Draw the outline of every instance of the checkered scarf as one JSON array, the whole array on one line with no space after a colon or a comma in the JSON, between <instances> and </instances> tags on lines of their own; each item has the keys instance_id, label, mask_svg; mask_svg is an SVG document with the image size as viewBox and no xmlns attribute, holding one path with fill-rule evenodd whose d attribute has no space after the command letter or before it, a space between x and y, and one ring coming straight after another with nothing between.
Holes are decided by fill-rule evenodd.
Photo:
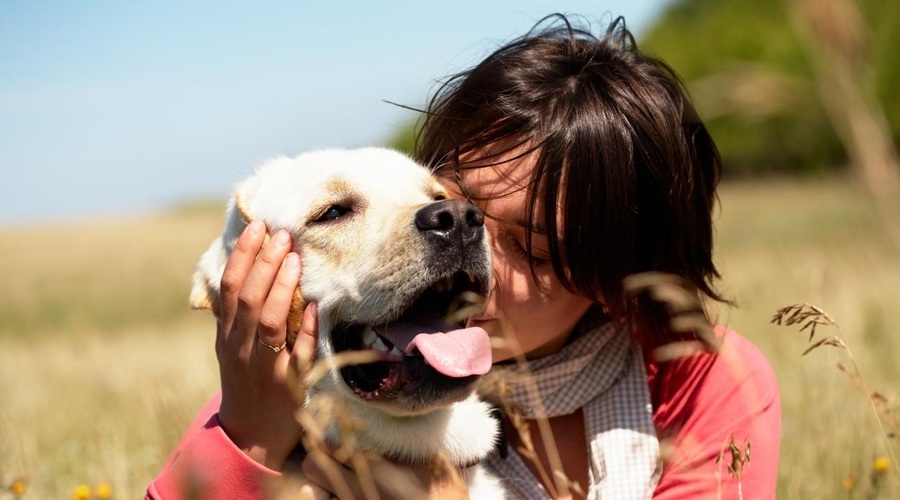
<instances>
[{"instance_id":1,"label":"checkered scarf","mask_svg":"<svg viewBox=\"0 0 900 500\"><path fill-rule=\"evenodd\" d=\"M567 415L582 407L590 456L589 485L586 489L589 499L642 499L651 497L660 476L662 465L659 454L659 445L654 425L645 369L640 349L631 340L629 335L610 321L601 320L597 314L589 313L574 333L575 338L556 353L529 362L527 367L514 365L495 365L490 375L492 382L502 381L501 407L515 409L526 419ZM545 499L551 496L526 467L522 457L512 448L505 459L494 453L485 464L497 477L502 478L511 498Z\"/></svg>"}]
</instances>

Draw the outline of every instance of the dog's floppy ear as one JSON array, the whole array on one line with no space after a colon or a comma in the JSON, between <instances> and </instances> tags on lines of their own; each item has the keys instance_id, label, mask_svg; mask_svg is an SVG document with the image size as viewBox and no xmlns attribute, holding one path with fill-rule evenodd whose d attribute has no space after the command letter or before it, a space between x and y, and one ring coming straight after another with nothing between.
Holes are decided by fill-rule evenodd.
<instances>
[{"instance_id":1,"label":"dog's floppy ear","mask_svg":"<svg viewBox=\"0 0 900 500\"><path fill-rule=\"evenodd\" d=\"M304 311L308 303L303 297L298 286L294 291L287 321L287 330L286 341L288 345L292 347L298 335ZM227 253L230 255L237 237L250 222L254 219L246 205L244 199L240 191L235 193L233 200L232 213L237 215L240 220L241 226L230 246ZM268 243L271 236L267 233L264 239L264 245Z\"/></svg>"},{"instance_id":2,"label":"dog's floppy ear","mask_svg":"<svg viewBox=\"0 0 900 500\"><path fill-rule=\"evenodd\" d=\"M191 309L208 309L218 316L220 301L220 285L226 263L238 238L251 219L244 206L239 192L236 192L230 201L226 213L226 223L224 233L213 241L208 249L202 255L192 279L192 287L189 299Z\"/></svg>"},{"instance_id":3,"label":"dog's floppy ear","mask_svg":"<svg viewBox=\"0 0 900 500\"><path fill-rule=\"evenodd\" d=\"M220 285L225 266L238 238L253 218L246 206L240 189L233 196L229 204L227 211L226 229L223 235L214 241L201 258L193 277L193 284L190 296L190 305L192 309L209 309L218 317L220 304ZM302 296L298 287L294 292L287 322L287 343L292 346L298 334L307 302ZM269 235L266 234L264 244L269 242Z\"/></svg>"},{"instance_id":4,"label":"dog's floppy ear","mask_svg":"<svg viewBox=\"0 0 900 500\"><path fill-rule=\"evenodd\" d=\"M221 278L224 271L224 265L227 260L227 253L222 237L217 237L202 256L193 275L192 282L192 287L189 298L190 307L195 310L202 309L211 310L217 317L219 312L220 286Z\"/></svg>"},{"instance_id":5,"label":"dog's floppy ear","mask_svg":"<svg viewBox=\"0 0 900 500\"><path fill-rule=\"evenodd\" d=\"M218 310L218 293L211 289L206 283L204 277L196 275L201 272L198 269L195 273L189 298L189 304L192 310L212 310L215 314Z\"/></svg>"}]
</instances>

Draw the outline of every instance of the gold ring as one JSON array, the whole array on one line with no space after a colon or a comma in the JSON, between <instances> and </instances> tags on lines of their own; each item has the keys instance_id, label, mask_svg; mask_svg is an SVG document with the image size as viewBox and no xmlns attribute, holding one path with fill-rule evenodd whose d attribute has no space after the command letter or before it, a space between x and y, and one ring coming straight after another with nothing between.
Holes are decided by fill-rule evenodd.
<instances>
[{"instance_id":1,"label":"gold ring","mask_svg":"<svg viewBox=\"0 0 900 500\"><path fill-rule=\"evenodd\" d=\"M258 342L271 350L275 353L278 353L283 350L286 346L286 342L284 342L280 345L277 346L271 345L265 342L260 338L259 337Z\"/></svg>"}]
</instances>

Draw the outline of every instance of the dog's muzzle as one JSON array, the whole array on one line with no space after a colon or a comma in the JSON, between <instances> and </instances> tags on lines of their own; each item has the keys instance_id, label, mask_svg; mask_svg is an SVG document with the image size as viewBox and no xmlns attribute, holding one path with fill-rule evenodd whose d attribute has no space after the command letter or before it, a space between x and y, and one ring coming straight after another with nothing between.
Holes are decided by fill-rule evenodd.
<instances>
[{"instance_id":1,"label":"dog's muzzle","mask_svg":"<svg viewBox=\"0 0 900 500\"><path fill-rule=\"evenodd\" d=\"M442 200L419 209L414 216L415 227L423 239L425 256L421 266L428 270L428 277L417 290L403 301L406 305L398 317L374 324L338 324L333 337L336 350L369 350L380 351L382 361L345 367L340 371L351 390L365 400L410 397L418 401L436 401L466 392L477 377L487 372L491 365L490 341L484 329L463 327L467 318L481 309L489 291L490 273L490 258L485 236L484 215L478 207L462 201Z\"/></svg>"}]
</instances>

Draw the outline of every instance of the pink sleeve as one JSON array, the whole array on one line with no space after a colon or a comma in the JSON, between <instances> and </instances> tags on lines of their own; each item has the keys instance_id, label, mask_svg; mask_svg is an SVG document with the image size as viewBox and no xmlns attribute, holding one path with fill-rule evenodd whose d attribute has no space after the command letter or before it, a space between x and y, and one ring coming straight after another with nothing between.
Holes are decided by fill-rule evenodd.
<instances>
[{"instance_id":1,"label":"pink sleeve","mask_svg":"<svg viewBox=\"0 0 900 500\"><path fill-rule=\"evenodd\" d=\"M272 479L280 477L280 473L267 468L251 459L235 446L218 423L217 414L221 400L221 394L217 394L206 405L192 423L185 436L172 453L160 473L148 487L145 500L165 500L186 498L197 499L218 499L222 498L237 499L264 498L264 485Z\"/></svg>"},{"instance_id":2,"label":"pink sleeve","mask_svg":"<svg viewBox=\"0 0 900 500\"><path fill-rule=\"evenodd\" d=\"M748 341L734 332L718 330L725 340L718 354L706 354L648 366L651 392L654 402L654 417L665 461L663 473L653 498L659 500L694 498L715 498L730 499L743 498L766 499L775 497L781 425L780 396L774 372L762 353ZM744 465L739 477L734 477L727 469L733 458L729 446L733 441L742 454L750 447L750 461Z\"/></svg>"}]
</instances>

